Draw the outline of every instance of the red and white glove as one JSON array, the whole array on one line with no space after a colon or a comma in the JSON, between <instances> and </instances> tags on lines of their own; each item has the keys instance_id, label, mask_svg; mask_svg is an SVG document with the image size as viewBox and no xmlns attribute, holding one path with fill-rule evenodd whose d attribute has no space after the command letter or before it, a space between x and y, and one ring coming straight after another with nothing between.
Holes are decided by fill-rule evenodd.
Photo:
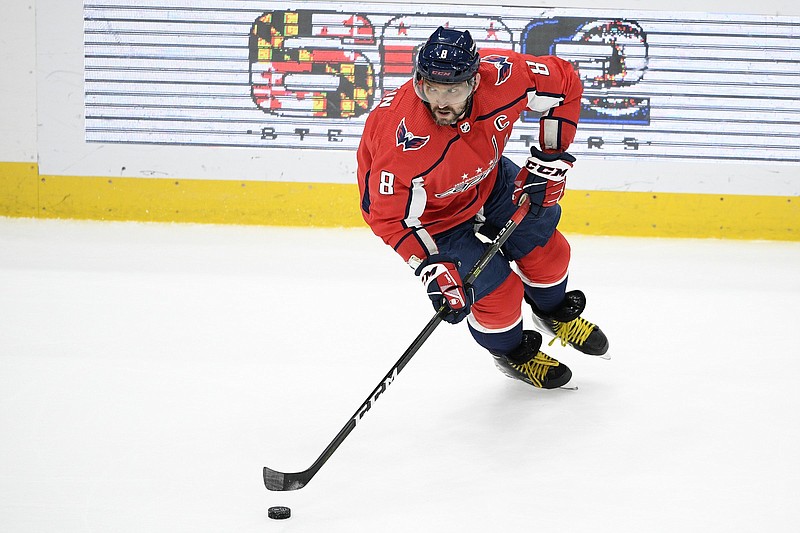
<instances>
[{"instance_id":1,"label":"red and white glove","mask_svg":"<svg viewBox=\"0 0 800 533\"><path fill-rule=\"evenodd\" d=\"M515 188L512 199L517 204L520 196L523 192L529 194L533 215L539 215L542 209L555 205L563 196L565 188L567 172L571 169L576 160L574 156L566 152L547 154L533 146L530 148L531 154L526 163L525 167L521 169L515 180Z\"/></svg>"},{"instance_id":2,"label":"red and white glove","mask_svg":"<svg viewBox=\"0 0 800 533\"><path fill-rule=\"evenodd\" d=\"M440 254L435 254L425 259L417 268L415 272L426 287L428 295L432 302L434 309L438 311L444 304L450 309L442 318L446 321L453 324L458 323L469 314L471 305L474 301L474 292L471 287L465 289L460 275L457 269L459 263L446 255Z\"/></svg>"}]
</instances>

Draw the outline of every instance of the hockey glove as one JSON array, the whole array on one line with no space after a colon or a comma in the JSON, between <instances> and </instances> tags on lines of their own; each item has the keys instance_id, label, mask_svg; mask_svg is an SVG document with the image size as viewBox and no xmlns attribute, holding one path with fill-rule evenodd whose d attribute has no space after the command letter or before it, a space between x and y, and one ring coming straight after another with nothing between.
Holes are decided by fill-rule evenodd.
<instances>
[{"instance_id":1,"label":"hockey glove","mask_svg":"<svg viewBox=\"0 0 800 533\"><path fill-rule=\"evenodd\" d=\"M525 167L521 169L515 180L515 188L512 199L516 205L522 192L529 194L533 215L538 216L542 209L555 205L563 196L566 183L566 177L568 170L572 168L575 157L566 152L547 154L532 146L530 150L532 155L528 158Z\"/></svg>"},{"instance_id":2,"label":"hockey glove","mask_svg":"<svg viewBox=\"0 0 800 533\"><path fill-rule=\"evenodd\" d=\"M444 304L449 310L442 318L453 325L463 320L469 314L471 306L474 300L474 292L471 287L465 290L459 273L457 269L458 263L448 256L441 254L431 255L421 263L415 272L426 287L428 295L432 302L434 309L439 310Z\"/></svg>"}]
</instances>

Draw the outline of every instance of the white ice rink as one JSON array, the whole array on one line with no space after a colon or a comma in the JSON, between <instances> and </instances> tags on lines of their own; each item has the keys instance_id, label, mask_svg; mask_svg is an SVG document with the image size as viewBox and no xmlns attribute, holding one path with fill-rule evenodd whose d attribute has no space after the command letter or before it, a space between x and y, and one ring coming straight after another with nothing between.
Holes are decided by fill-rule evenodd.
<instances>
[{"instance_id":1,"label":"white ice rink","mask_svg":"<svg viewBox=\"0 0 800 533\"><path fill-rule=\"evenodd\" d=\"M610 361L595 359L558 345L545 350L572 368L578 391L540 391L502 376L469 336L465 324L441 325L355 430L306 488L292 493L268 493L261 480L262 465L289 472L308 468L434 314L421 286L400 259L367 230L319 230L248 227L0 219L0 531L12 533L377 532L800 532L800 243L670 240L569 236L573 249L570 285L588 294L587 318L599 324L611 339ZM293 518L280 522L266 518L268 506L290 505Z\"/></svg>"}]
</instances>

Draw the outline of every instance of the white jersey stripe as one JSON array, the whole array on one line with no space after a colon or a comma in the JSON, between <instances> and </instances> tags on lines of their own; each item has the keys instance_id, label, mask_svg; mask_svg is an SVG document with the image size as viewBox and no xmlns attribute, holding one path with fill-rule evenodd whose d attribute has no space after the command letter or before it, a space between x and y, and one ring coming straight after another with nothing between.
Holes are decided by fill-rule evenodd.
<instances>
[{"instance_id":1,"label":"white jersey stripe","mask_svg":"<svg viewBox=\"0 0 800 533\"><path fill-rule=\"evenodd\" d=\"M563 96L558 96L542 95L533 91L528 93L528 100L527 107L532 110L542 113L550 109L559 105L563 100Z\"/></svg>"},{"instance_id":2,"label":"white jersey stripe","mask_svg":"<svg viewBox=\"0 0 800 533\"><path fill-rule=\"evenodd\" d=\"M548 149L557 150L559 147L559 132L560 124L558 120L554 119L548 119L547 117L543 117L541 121L543 132L543 140L542 144L543 148Z\"/></svg>"},{"instance_id":3,"label":"white jersey stripe","mask_svg":"<svg viewBox=\"0 0 800 533\"><path fill-rule=\"evenodd\" d=\"M404 221L405 225L410 228L417 228L416 235L422 242L427 251L428 256L439 252L435 242L429 233L421 225L420 218L423 214L427 205L427 192L424 187L424 180L421 176L412 180L411 195L411 201L408 214Z\"/></svg>"}]
</instances>

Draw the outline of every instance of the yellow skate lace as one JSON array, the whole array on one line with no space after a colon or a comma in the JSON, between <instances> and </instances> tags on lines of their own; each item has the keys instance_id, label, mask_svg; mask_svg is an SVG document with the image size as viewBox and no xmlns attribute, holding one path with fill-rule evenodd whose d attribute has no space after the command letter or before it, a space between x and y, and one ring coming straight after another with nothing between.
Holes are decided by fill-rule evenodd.
<instances>
[{"instance_id":1,"label":"yellow skate lace","mask_svg":"<svg viewBox=\"0 0 800 533\"><path fill-rule=\"evenodd\" d=\"M569 322L565 322L554 321L555 325L554 329L555 337L548 343L551 347L556 339L560 339L562 346L566 346L570 344L581 346L588 338L595 326L595 325L580 317Z\"/></svg>"},{"instance_id":2,"label":"yellow skate lace","mask_svg":"<svg viewBox=\"0 0 800 533\"><path fill-rule=\"evenodd\" d=\"M543 380L550 368L558 366L559 362L540 351L529 361L523 364L512 364L511 366L520 372L526 375L537 388L542 388L543 384Z\"/></svg>"}]
</instances>

